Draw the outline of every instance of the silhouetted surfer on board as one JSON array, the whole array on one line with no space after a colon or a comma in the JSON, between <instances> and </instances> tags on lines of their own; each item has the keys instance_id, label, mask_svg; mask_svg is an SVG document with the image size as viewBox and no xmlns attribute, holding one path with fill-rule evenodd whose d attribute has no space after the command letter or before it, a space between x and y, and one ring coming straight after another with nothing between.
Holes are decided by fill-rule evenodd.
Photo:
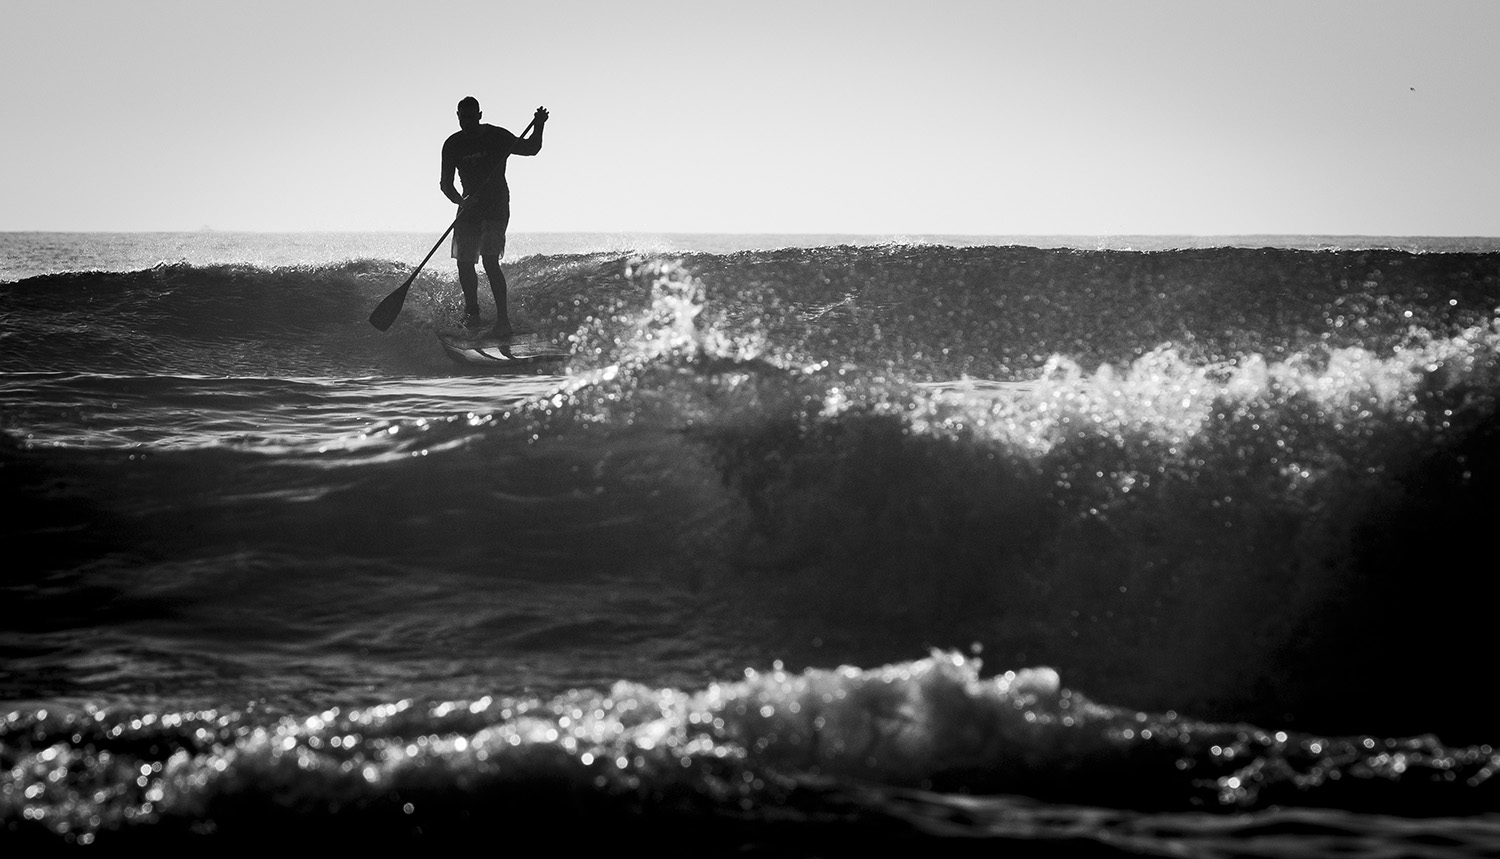
<instances>
[{"instance_id":1,"label":"silhouetted surfer on board","mask_svg":"<svg viewBox=\"0 0 1500 859\"><path fill-rule=\"evenodd\" d=\"M482 114L477 99L465 96L456 106L460 129L449 137L442 146L441 191L460 208L453 230L450 254L456 261L465 303L465 325L473 329L480 325L476 263L481 260L497 307L493 335L508 338L513 332L508 316L507 285L500 266L510 214L510 195L504 172L509 155L533 156L541 150L548 111L542 106L536 110L532 124L535 132L529 137L518 137L507 130L480 122ZM461 194L454 184L455 171L463 190Z\"/></svg>"}]
</instances>

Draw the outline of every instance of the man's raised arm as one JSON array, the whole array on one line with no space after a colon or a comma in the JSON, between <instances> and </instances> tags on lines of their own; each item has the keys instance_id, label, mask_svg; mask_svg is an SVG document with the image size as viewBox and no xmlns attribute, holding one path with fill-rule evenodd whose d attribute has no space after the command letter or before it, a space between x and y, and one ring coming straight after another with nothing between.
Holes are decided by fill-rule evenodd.
<instances>
[{"instance_id":1,"label":"man's raised arm","mask_svg":"<svg viewBox=\"0 0 1500 859\"><path fill-rule=\"evenodd\" d=\"M543 107L539 107L536 111L534 117L534 126L531 136L526 138L518 138L512 149L512 154L524 156L536 155L542 149L544 128L550 113Z\"/></svg>"}]
</instances>

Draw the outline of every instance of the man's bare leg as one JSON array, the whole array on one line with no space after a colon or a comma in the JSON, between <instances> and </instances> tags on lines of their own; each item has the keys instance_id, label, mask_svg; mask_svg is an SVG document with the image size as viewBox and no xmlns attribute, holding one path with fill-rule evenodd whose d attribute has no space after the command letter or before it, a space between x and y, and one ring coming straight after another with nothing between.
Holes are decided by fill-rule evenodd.
<instances>
[{"instance_id":1,"label":"man's bare leg","mask_svg":"<svg viewBox=\"0 0 1500 859\"><path fill-rule=\"evenodd\" d=\"M493 329L494 335L498 337L511 337L513 332L508 313L508 287L498 257L482 257L485 272L496 304L496 317Z\"/></svg>"},{"instance_id":2,"label":"man's bare leg","mask_svg":"<svg viewBox=\"0 0 1500 859\"><path fill-rule=\"evenodd\" d=\"M460 284L463 292L465 305L464 324L469 327L474 327L479 323L478 284L478 278L475 263L464 261L458 261L457 265ZM489 264L486 263L487 273Z\"/></svg>"}]
</instances>

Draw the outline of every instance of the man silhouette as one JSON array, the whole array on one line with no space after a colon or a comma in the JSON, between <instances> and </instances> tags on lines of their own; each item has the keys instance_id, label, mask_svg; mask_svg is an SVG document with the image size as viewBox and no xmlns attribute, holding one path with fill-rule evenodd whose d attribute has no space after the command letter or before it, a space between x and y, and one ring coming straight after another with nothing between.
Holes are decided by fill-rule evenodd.
<instances>
[{"instance_id":1,"label":"man silhouette","mask_svg":"<svg viewBox=\"0 0 1500 859\"><path fill-rule=\"evenodd\" d=\"M510 214L510 196L504 170L509 155L533 156L541 150L548 111L541 106L535 111L533 135L522 140L508 130L479 122L482 116L478 101L471 96L461 100L456 107L460 130L447 138L442 147L441 191L460 208L453 230L450 254L456 261L465 303L464 325L474 329L480 325L476 263L481 260L497 307L493 335L507 338L514 333L508 316L507 285L500 266ZM461 195L454 182L455 171L464 191Z\"/></svg>"}]
</instances>

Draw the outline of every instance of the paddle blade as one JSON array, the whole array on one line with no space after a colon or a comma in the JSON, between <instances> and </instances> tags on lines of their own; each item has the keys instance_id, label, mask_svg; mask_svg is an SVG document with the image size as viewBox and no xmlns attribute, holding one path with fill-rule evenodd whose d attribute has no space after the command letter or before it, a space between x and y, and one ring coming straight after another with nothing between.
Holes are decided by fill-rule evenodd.
<instances>
[{"instance_id":1,"label":"paddle blade","mask_svg":"<svg viewBox=\"0 0 1500 859\"><path fill-rule=\"evenodd\" d=\"M432 248L399 288L386 297L369 316L369 323L380 331L387 330L400 312L409 288L428 261L446 239L458 222L456 218Z\"/></svg>"},{"instance_id":2,"label":"paddle blade","mask_svg":"<svg viewBox=\"0 0 1500 859\"><path fill-rule=\"evenodd\" d=\"M370 324L380 331L385 331L392 325L401 310L411 283L410 278L406 283L386 297L372 312L369 317Z\"/></svg>"}]
</instances>

